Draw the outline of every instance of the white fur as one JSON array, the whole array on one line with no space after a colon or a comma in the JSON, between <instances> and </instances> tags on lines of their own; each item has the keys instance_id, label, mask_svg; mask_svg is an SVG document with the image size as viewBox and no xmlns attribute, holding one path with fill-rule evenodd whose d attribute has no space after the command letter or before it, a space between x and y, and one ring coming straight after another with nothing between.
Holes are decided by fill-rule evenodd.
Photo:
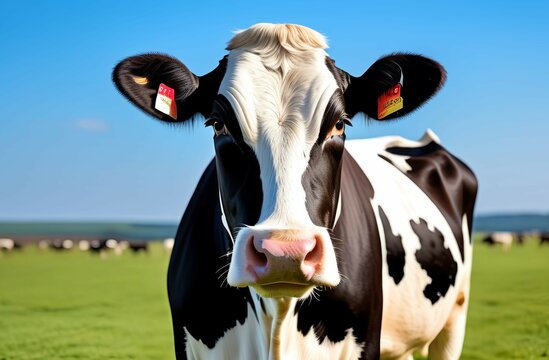
<instances>
[{"instance_id":1,"label":"white fur","mask_svg":"<svg viewBox=\"0 0 549 360\"><path fill-rule=\"evenodd\" d=\"M296 64L285 73L269 70L265 67L263 58L255 53L241 50L233 50L229 55L228 67L219 92L229 100L235 112L246 143L254 150L260 166L263 194L264 198L259 223L272 226L281 226L298 228L312 224L305 207L305 192L301 183L301 178L308 164L310 152L318 136L323 115L329 100L337 88L335 80L325 64L326 53L318 48L312 55L310 64Z\"/></svg>"}]
</instances>

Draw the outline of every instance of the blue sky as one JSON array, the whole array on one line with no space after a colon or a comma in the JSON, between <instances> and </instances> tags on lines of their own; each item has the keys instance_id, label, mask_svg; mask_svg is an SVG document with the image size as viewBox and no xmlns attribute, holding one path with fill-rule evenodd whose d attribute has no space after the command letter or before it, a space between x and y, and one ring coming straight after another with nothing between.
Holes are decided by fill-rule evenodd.
<instances>
[{"instance_id":1,"label":"blue sky","mask_svg":"<svg viewBox=\"0 0 549 360\"><path fill-rule=\"evenodd\" d=\"M112 68L125 57L145 52L163 52L178 57L196 74L201 75L211 70L225 53L224 49L233 32L258 22L297 23L311 27L325 35L330 43L329 53L339 66L355 76L360 75L380 56L397 51L419 53L436 59L446 67L448 79L444 88L431 102L404 120L386 124L357 122L347 135L352 139L394 134L418 139L428 127L438 134L444 145L473 168L481 182L476 213L515 212L522 211L549 212L549 119L547 107L549 96L549 23L546 18L549 8L548 1L342 1L240 1L224 2L204 1L1 1L0 9L0 220L93 220L178 221L202 171L213 155L212 133L199 123L192 127L173 129L148 117L132 106L118 94L110 80Z\"/></svg>"}]
</instances>

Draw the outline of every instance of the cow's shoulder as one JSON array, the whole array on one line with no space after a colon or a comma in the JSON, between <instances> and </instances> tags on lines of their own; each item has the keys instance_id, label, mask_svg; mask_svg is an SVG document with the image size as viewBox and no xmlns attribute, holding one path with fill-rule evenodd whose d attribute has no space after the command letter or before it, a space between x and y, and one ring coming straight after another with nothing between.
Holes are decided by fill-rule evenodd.
<instances>
[{"instance_id":1,"label":"cow's shoulder","mask_svg":"<svg viewBox=\"0 0 549 360\"><path fill-rule=\"evenodd\" d=\"M435 201L443 203L439 196L440 189L458 186L471 193L471 197L475 198L477 186L477 180L472 170L463 162L444 147L435 133L428 129L419 141L410 140L399 137L388 138L378 155L397 168L411 179ZM457 197L456 192L451 193Z\"/></svg>"},{"instance_id":2,"label":"cow's shoulder","mask_svg":"<svg viewBox=\"0 0 549 360\"><path fill-rule=\"evenodd\" d=\"M472 222L472 214L477 192L477 180L471 169L459 159L442 146L438 137L429 129L420 140L416 141L396 136L351 142L348 146L354 156L365 157L366 161L373 163L380 167L388 167L398 170L392 172L393 177L399 173L405 176L387 181L392 184L410 180L442 214L449 225L458 243L462 261L464 257L463 234L463 219L466 218L470 230ZM366 169L371 173L379 169Z\"/></svg>"}]
</instances>

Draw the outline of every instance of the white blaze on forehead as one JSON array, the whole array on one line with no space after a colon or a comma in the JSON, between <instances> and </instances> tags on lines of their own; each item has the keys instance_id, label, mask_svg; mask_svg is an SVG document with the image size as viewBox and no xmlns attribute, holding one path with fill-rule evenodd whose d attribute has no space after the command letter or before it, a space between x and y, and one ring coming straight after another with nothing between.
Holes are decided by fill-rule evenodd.
<instances>
[{"instance_id":1,"label":"white blaze on forehead","mask_svg":"<svg viewBox=\"0 0 549 360\"><path fill-rule=\"evenodd\" d=\"M310 152L318 137L323 116L329 101L337 88L336 80L326 65L326 43L321 35L309 29L293 25L260 24L236 35L229 45L229 54L226 74L221 84L219 93L225 96L231 104L238 120L244 140L255 151L260 167L263 192L263 204L259 223L273 227L312 225L305 206L305 194L301 180L308 164Z\"/></svg>"}]
</instances>

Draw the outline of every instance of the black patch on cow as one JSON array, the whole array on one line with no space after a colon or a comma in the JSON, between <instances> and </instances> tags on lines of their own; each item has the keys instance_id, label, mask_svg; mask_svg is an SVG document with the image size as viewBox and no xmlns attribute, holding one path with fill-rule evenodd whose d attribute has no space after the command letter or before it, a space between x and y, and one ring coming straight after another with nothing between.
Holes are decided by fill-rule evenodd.
<instances>
[{"instance_id":1,"label":"black patch on cow","mask_svg":"<svg viewBox=\"0 0 549 360\"><path fill-rule=\"evenodd\" d=\"M439 144L435 142L430 142L424 146L412 148L398 147L390 147L385 150L388 152L396 155L407 156L421 156L429 154L441 148Z\"/></svg>"},{"instance_id":2,"label":"black patch on cow","mask_svg":"<svg viewBox=\"0 0 549 360\"><path fill-rule=\"evenodd\" d=\"M301 300L295 308L295 313L298 314L298 329L305 337L312 328L320 344L327 338L333 342L338 342L343 340L347 334L346 331L351 328L355 336L359 337L365 335L358 333L363 331L364 324L360 324L361 318L351 310L346 299L335 296L333 291L322 292L318 300Z\"/></svg>"},{"instance_id":3,"label":"black patch on cow","mask_svg":"<svg viewBox=\"0 0 549 360\"><path fill-rule=\"evenodd\" d=\"M340 120L348 121L348 118L345 112L345 108L343 96L341 90L337 89L331 97L325 110L324 113L319 132L319 135L317 139L317 144L321 144L327 139L328 133L332 130L336 123Z\"/></svg>"},{"instance_id":4,"label":"black patch on cow","mask_svg":"<svg viewBox=\"0 0 549 360\"><path fill-rule=\"evenodd\" d=\"M231 232L235 235L240 227L247 225L254 225L259 218L263 199L259 164L253 150L245 143L234 112L227 99L220 95L217 99L211 116L222 120L228 129L228 134L215 136L214 143L216 154L216 160L217 173L222 181L219 182L219 190L223 201L224 213Z\"/></svg>"},{"instance_id":5,"label":"black patch on cow","mask_svg":"<svg viewBox=\"0 0 549 360\"><path fill-rule=\"evenodd\" d=\"M263 298L259 297L259 301L262 311L264 314L267 313L264 302Z\"/></svg>"},{"instance_id":6,"label":"black patch on cow","mask_svg":"<svg viewBox=\"0 0 549 360\"><path fill-rule=\"evenodd\" d=\"M378 156L389 163L394 166L394 164L391 159L381 154L378 154Z\"/></svg>"},{"instance_id":7,"label":"black patch on cow","mask_svg":"<svg viewBox=\"0 0 549 360\"><path fill-rule=\"evenodd\" d=\"M457 272L457 264L452 255L449 249L444 246L444 238L441 232L435 227L434 231L429 230L426 220L420 218L418 223L410 221L411 227L418 237L421 245L420 249L416 251L415 256L418 262L432 280L432 282L426 286L423 293L434 305L441 297L445 296L450 286L454 286Z\"/></svg>"},{"instance_id":8,"label":"black patch on cow","mask_svg":"<svg viewBox=\"0 0 549 360\"><path fill-rule=\"evenodd\" d=\"M461 161L436 142L432 141L424 146L416 148L392 147L385 149L391 154L410 157L405 161L412 169L404 172L433 202L442 213L449 225L456 239L460 252L462 263L464 259L464 249L462 225L463 214L466 215L470 232L472 227L474 205L478 186L476 178L472 171Z\"/></svg>"},{"instance_id":9,"label":"black patch on cow","mask_svg":"<svg viewBox=\"0 0 549 360\"><path fill-rule=\"evenodd\" d=\"M213 160L204 172L186 209L178 229L168 271L168 294L172 315L176 353L177 359L186 359L184 327L195 339L202 341L206 346L213 348L226 331L243 322L248 316L248 304L255 310L254 303L248 288L232 288L225 284L225 276L221 273L228 265L230 258L225 256L232 248L232 244L221 222L221 212L215 163ZM206 321L207 317L216 321Z\"/></svg>"},{"instance_id":10,"label":"black patch on cow","mask_svg":"<svg viewBox=\"0 0 549 360\"><path fill-rule=\"evenodd\" d=\"M381 250L379 234L371 201L374 195L373 187L358 165L348 152L344 151L342 157L341 194L341 215L333 230L332 237L339 270L342 275L342 282L335 288L321 290L315 297L299 302L296 311L298 317L297 328L304 335L313 330L320 341L326 338L333 342L342 341L350 328L358 343L365 344L360 359L379 359L380 353L379 345L380 341L381 319L383 310Z\"/></svg>"},{"instance_id":11,"label":"black patch on cow","mask_svg":"<svg viewBox=\"0 0 549 360\"><path fill-rule=\"evenodd\" d=\"M393 234L390 224L386 215L380 205L378 208L385 235L385 240L387 251L387 261L389 274L395 282L398 285L404 276L405 256L405 252L402 242L402 236Z\"/></svg>"},{"instance_id":12,"label":"black patch on cow","mask_svg":"<svg viewBox=\"0 0 549 360\"><path fill-rule=\"evenodd\" d=\"M335 60L331 59L330 57L326 57L326 65L331 73L332 73L336 81L337 85L341 90L342 92L346 92L345 91L349 85L350 81L350 75L346 72L338 68L335 64Z\"/></svg>"},{"instance_id":13,"label":"black patch on cow","mask_svg":"<svg viewBox=\"0 0 549 360\"><path fill-rule=\"evenodd\" d=\"M319 139L312 147L307 168L302 177L302 183L306 196L306 208L313 223L318 226L329 228L333 228L339 197L342 161L342 156L344 149L345 134L338 136L333 136L328 139L325 139L329 131L343 115L344 117L341 92L338 90L332 97L327 107L321 126Z\"/></svg>"}]
</instances>

